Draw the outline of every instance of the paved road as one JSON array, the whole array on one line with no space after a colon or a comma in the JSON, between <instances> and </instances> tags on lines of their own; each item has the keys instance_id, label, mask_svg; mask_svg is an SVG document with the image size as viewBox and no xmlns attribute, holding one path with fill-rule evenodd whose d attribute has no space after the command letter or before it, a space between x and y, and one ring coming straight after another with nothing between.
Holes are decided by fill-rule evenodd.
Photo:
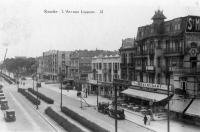
<instances>
[{"instance_id":1,"label":"paved road","mask_svg":"<svg viewBox=\"0 0 200 132\"><path fill-rule=\"evenodd\" d=\"M113 118L111 118L107 115L102 114L98 112L92 107L84 107L84 109L82 109L80 108L81 104L80 101L77 100L73 98L71 98L65 95L63 95L63 106L66 106L72 109L77 112L81 115L84 116L90 120L91 120L96 123L111 131L112 132L116 131L115 130L114 125L115 127L115 122ZM147 129L137 125L129 121L125 120L118 120L118 132L149 132L151 131ZM42 87L43 88L39 88L39 92L41 92L50 97L54 99L55 101L55 103L54 104L59 106L60 104L60 94L50 89Z\"/></svg>"},{"instance_id":2,"label":"paved road","mask_svg":"<svg viewBox=\"0 0 200 132\"><path fill-rule=\"evenodd\" d=\"M4 86L3 91L5 95L7 100L8 100L8 104L11 109L15 109L16 115L16 121L14 122L5 122L3 118L3 111L0 111L0 117L1 115L0 123L2 127L3 125L3 129L0 130L1 132L4 131L9 132L7 131L16 132L16 131L23 132L21 131L30 132L52 132L56 131L37 111L35 106L32 104L23 96L19 93L18 94L16 86L12 85L9 85L4 82L3 81Z\"/></svg>"},{"instance_id":3,"label":"paved road","mask_svg":"<svg viewBox=\"0 0 200 132\"><path fill-rule=\"evenodd\" d=\"M16 122L13 122L7 123L4 121L0 121L1 125L1 126L5 128L5 130L13 132L13 131L17 131L40 132L38 131L45 132L51 132L55 131L38 113L35 109L35 106L28 101L24 96L17 92L17 90L16 86L12 85L5 84L4 88L3 90L9 103L10 107L15 109L17 118ZM114 119L109 117L110 116L99 113L92 107L84 107L84 109L80 109L80 101L77 100L73 98L63 95L63 106L65 106L69 107L80 114L81 115L86 117L90 120L98 124L111 131L112 132L114 132L115 128L114 127ZM126 120L119 120L118 123L118 132L148 132L151 131ZM41 87L43 88L39 88L39 92L41 92L50 97L54 99L55 103L51 106L58 109L60 105L60 95L59 93L54 91L47 88ZM32 81L27 79L25 87L31 87L32 83ZM42 106L39 106L41 113L44 105L44 102L42 102ZM64 131L60 127L60 131ZM56 126L57 130L59 127ZM3 120L3 118L0 119ZM22 87L24 86L19 86Z\"/></svg>"}]
</instances>

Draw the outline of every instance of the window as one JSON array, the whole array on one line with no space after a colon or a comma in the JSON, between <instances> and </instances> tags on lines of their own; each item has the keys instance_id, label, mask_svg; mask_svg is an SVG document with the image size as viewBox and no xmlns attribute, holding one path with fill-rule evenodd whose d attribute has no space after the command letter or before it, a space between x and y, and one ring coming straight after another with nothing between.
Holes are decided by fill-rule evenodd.
<instances>
[{"instance_id":1,"label":"window","mask_svg":"<svg viewBox=\"0 0 200 132\"><path fill-rule=\"evenodd\" d=\"M153 66L154 64L154 59L152 58L150 58L150 66Z\"/></svg>"},{"instance_id":2,"label":"window","mask_svg":"<svg viewBox=\"0 0 200 132\"><path fill-rule=\"evenodd\" d=\"M158 65L157 63L158 67L161 67L161 58L159 56L157 59L157 60Z\"/></svg>"},{"instance_id":3,"label":"window","mask_svg":"<svg viewBox=\"0 0 200 132\"><path fill-rule=\"evenodd\" d=\"M62 59L65 59L65 54L62 54Z\"/></svg>"}]
</instances>

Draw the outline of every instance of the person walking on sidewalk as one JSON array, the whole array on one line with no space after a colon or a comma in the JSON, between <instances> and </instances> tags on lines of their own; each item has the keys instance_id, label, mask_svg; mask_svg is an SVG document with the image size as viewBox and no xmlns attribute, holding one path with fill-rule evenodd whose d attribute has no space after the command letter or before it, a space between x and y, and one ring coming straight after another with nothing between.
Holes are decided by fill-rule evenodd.
<instances>
[{"instance_id":1,"label":"person walking on sidewalk","mask_svg":"<svg viewBox=\"0 0 200 132\"><path fill-rule=\"evenodd\" d=\"M151 118L150 115L147 115L147 124L150 125Z\"/></svg>"},{"instance_id":2,"label":"person walking on sidewalk","mask_svg":"<svg viewBox=\"0 0 200 132\"><path fill-rule=\"evenodd\" d=\"M147 116L145 114L143 121L144 121L144 125L146 125L147 121Z\"/></svg>"}]
</instances>

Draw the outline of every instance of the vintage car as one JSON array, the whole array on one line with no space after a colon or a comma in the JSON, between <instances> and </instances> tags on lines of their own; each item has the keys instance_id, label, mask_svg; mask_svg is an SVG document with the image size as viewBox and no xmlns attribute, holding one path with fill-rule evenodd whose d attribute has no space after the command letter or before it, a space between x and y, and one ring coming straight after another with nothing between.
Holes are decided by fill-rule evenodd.
<instances>
[{"instance_id":1,"label":"vintage car","mask_svg":"<svg viewBox=\"0 0 200 132\"><path fill-rule=\"evenodd\" d=\"M15 111L12 109L8 109L10 110L6 110L4 113L4 117L5 121L15 121L16 120Z\"/></svg>"},{"instance_id":2,"label":"vintage car","mask_svg":"<svg viewBox=\"0 0 200 132\"><path fill-rule=\"evenodd\" d=\"M1 110L5 110L9 109L8 105L8 101L6 100L1 100Z\"/></svg>"},{"instance_id":3,"label":"vintage car","mask_svg":"<svg viewBox=\"0 0 200 132\"><path fill-rule=\"evenodd\" d=\"M103 102L99 102L98 105L98 112L100 112L105 114L109 113L108 112L109 103Z\"/></svg>"},{"instance_id":4,"label":"vintage car","mask_svg":"<svg viewBox=\"0 0 200 132\"><path fill-rule=\"evenodd\" d=\"M0 96L0 103L1 101L1 100L5 99L5 96Z\"/></svg>"},{"instance_id":5,"label":"vintage car","mask_svg":"<svg viewBox=\"0 0 200 132\"><path fill-rule=\"evenodd\" d=\"M117 107L117 111L115 111L115 107L112 105L111 104L108 108L108 115L111 117L115 118L115 115L117 119L125 119L124 109L122 109L119 107Z\"/></svg>"},{"instance_id":6,"label":"vintage car","mask_svg":"<svg viewBox=\"0 0 200 132\"><path fill-rule=\"evenodd\" d=\"M39 88L41 87L41 82L39 82L35 85Z\"/></svg>"}]
</instances>

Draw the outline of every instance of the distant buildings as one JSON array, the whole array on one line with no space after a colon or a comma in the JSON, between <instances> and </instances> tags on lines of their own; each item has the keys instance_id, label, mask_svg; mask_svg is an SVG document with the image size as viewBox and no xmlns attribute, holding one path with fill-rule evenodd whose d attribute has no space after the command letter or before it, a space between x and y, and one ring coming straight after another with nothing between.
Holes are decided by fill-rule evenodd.
<instances>
[{"instance_id":1,"label":"distant buildings","mask_svg":"<svg viewBox=\"0 0 200 132\"><path fill-rule=\"evenodd\" d=\"M92 71L91 75L92 75L91 79L89 81L89 89L90 93L96 94L98 87L98 91L99 95L107 97L112 97L114 96L113 79L119 79L120 77L121 72L120 69L120 57L117 52L115 54L108 56L103 56L101 55L97 57L98 56L93 57L92 60Z\"/></svg>"},{"instance_id":2,"label":"distant buildings","mask_svg":"<svg viewBox=\"0 0 200 132\"><path fill-rule=\"evenodd\" d=\"M74 79L76 86L77 89L82 90L80 89L88 87L88 74L92 72L92 68L91 64L92 60L92 57L100 55L110 55L114 53L116 53L116 51L113 52L113 51L94 50L93 51L83 50L82 50L79 50L71 52L70 56L70 60L69 73L70 74L69 77L70 78Z\"/></svg>"},{"instance_id":3,"label":"distant buildings","mask_svg":"<svg viewBox=\"0 0 200 132\"><path fill-rule=\"evenodd\" d=\"M44 79L55 80L59 80L58 74L62 72L66 78L68 74L68 68L70 60L70 53L72 52L68 51L64 51L53 50L49 51L43 52L43 75Z\"/></svg>"}]
</instances>

